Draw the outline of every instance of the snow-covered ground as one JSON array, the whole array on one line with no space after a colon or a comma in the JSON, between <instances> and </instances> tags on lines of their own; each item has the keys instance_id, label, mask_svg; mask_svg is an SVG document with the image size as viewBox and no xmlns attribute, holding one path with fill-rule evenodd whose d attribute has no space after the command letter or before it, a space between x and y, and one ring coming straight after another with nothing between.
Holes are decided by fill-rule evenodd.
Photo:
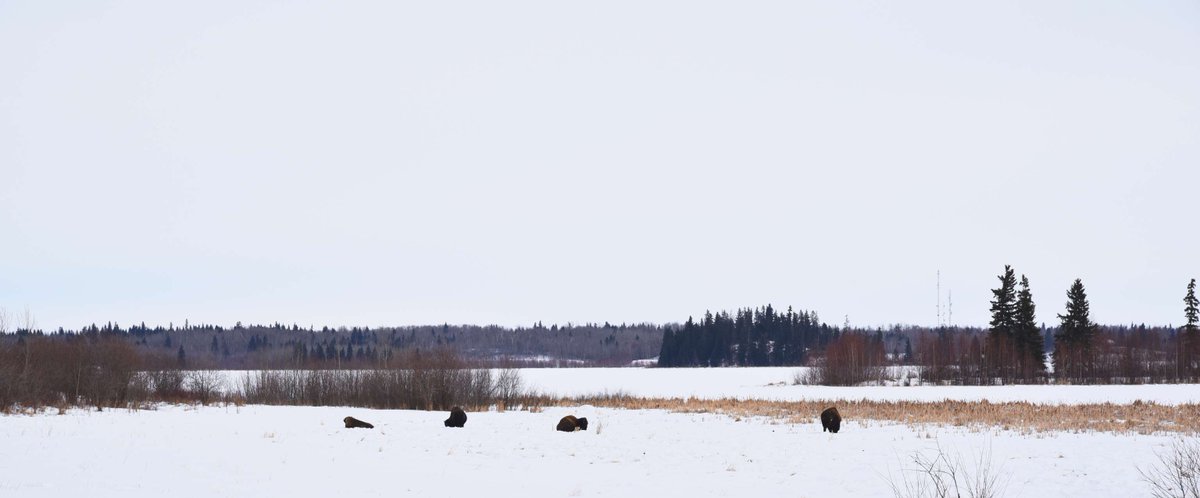
<instances>
[{"instance_id":1,"label":"snow-covered ground","mask_svg":"<svg viewBox=\"0 0 1200 498\"><path fill-rule=\"evenodd\" d=\"M164 407L154 411L72 411L65 415L0 416L0 497L144 497L285 496L293 498L375 496L488 497L655 496L705 497L710 496L868 497L891 496L886 479L911 466L908 458L916 451L932 452L937 446L970 462L988 452L1011 497L1120 497L1148 495L1136 467L1149 465L1170 440L1167 436L1056 433L1029 437L1009 432L971 432L961 428L846 423L839 434L822 433L818 423L787 425L759 419L738 420L725 416L579 407L547 409L543 412L472 413L464 430L443 428L445 413L335 408L245 406L200 408ZM561 433L553 430L558 418L569 413L588 417L592 425L587 432ZM375 430L344 430L341 419L349 414L377 425Z\"/></svg>"},{"instance_id":2,"label":"snow-covered ground","mask_svg":"<svg viewBox=\"0 0 1200 498\"><path fill-rule=\"evenodd\" d=\"M525 387L544 394L575 396L618 392L640 397L693 398L725 398L776 400L834 400L838 399L892 401L988 400L993 402L1024 401L1044 404L1131 403L1138 400L1163 404L1200 403L1200 386L1193 384L1113 385L921 386L894 385L841 387L793 385L793 380L802 367L751 367L743 368L519 368ZM247 371L223 371L225 389L237 389L246 375ZM893 370L892 377L902 378L903 370Z\"/></svg>"},{"instance_id":3,"label":"snow-covered ground","mask_svg":"<svg viewBox=\"0 0 1200 498\"><path fill-rule=\"evenodd\" d=\"M545 393L564 395L583 395L607 392L621 392L642 397L684 397L707 398L733 397L743 399L786 400L825 399L848 399L938 401L947 399L969 401L986 399L993 402L1012 401L1026 401L1038 403L1131 403L1137 400L1152 401L1163 404L1200 403L1200 385L1114 385L1092 386L1047 385L999 386L870 386L840 387L792 385L794 376L801 369L794 367L762 367L756 368L612 368L522 369L521 374L527 386Z\"/></svg>"}]
</instances>

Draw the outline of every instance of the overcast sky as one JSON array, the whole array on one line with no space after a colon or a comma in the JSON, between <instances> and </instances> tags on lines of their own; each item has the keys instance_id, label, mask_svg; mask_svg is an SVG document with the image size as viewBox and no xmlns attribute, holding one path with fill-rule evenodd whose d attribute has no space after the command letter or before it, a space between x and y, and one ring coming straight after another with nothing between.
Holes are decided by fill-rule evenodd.
<instances>
[{"instance_id":1,"label":"overcast sky","mask_svg":"<svg viewBox=\"0 0 1200 498\"><path fill-rule=\"evenodd\" d=\"M767 304L817 310L826 322L865 325L937 323L937 271L958 325L986 325L989 293L1006 263L1030 278L1041 321L1056 323L1072 279L1083 278L1098 323L1180 323L1187 279L1200 276L1197 192L1200 185L1200 2L580 2L206 1L45 2L4 0L0 4L0 303L12 316L29 307L42 329L99 323L282 322L316 326L451 323L673 322L711 310Z\"/></svg>"}]
</instances>

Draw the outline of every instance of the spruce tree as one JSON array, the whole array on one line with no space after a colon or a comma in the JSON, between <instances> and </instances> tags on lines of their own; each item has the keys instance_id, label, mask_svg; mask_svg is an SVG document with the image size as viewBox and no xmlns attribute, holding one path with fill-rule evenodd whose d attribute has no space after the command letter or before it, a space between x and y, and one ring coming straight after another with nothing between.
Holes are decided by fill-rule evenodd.
<instances>
[{"instance_id":1,"label":"spruce tree","mask_svg":"<svg viewBox=\"0 0 1200 498\"><path fill-rule=\"evenodd\" d=\"M1022 275L1015 308L1015 334L1017 339L1018 349L1021 355L1020 361L1023 365L1021 375L1028 380L1031 376L1040 376L1045 370L1045 353L1042 335L1036 321L1036 307L1033 301L1028 280L1025 275Z\"/></svg>"},{"instance_id":2,"label":"spruce tree","mask_svg":"<svg viewBox=\"0 0 1200 498\"><path fill-rule=\"evenodd\" d=\"M1197 323L1200 318L1200 312L1198 312L1198 306L1200 303L1195 296L1196 281L1193 277L1190 281L1187 287L1187 292L1184 300L1185 306L1185 314L1186 322L1185 329L1189 330L1193 330L1197 329Z\"/></svg>"},{"instance_id":3,"label":"spruce tree","mask_svg":"<svg viewBox=\"0 0 1200 498\"><path fill-rule=\"evenodd\" d=\"M991 310L992 317L990 323L992 335L1012 336L1013 331L1015 308L1015 290L1016 282L1014 272L1010 265L1005 265L1005 273L997 277L1001 283L1000 287L992 290L994 298L991 302Z\"/></svg>"},{"instance_id":4,"label":"spruce tree","mask_svg":"<svg viewBox=\"0 0 1200 498\"><path fill-rule=\"evenodd\" d=\"M1061 322L1059 331L1055 337L1055 352L1054 359L1056 374L1060 377L1081 379L1090 372L1091 348L1096 326L1090 321L1090 309L1084 287L1080 279L1076 279L1067 293L1066 315L1057 315Z\"/></svg>"},{"instance_id":5,"label":"spruce tree","mask_svg":"<svg viewBox=\"0 0 1200 498\"><path fill-rule=\"evenodd\" d=\"M1016 281L1014 272L1010 265L1005 265L1004 273L998 277L1001 283L1000 287L992 290L994 298L991 302L991 317L988 345L987 361L984 367L990 367L991 371L984 376L999 375L1002 380L1012 378L1013 359L1009 353L1014 344L1015 314L1015 293Z\"/></svg>"},{"instance_id":6,"label":"spruce tree","mask_svg":"<svg viewBox=\"0 0 1200 498\"><path fill-rule=\"evenodd\" d=\"M675 366L674 360L676 344L675 333L672 328L668 326L664 329L663 338L658 359L658 366L667 367ZM689 316L689 322L692 320Z\"/></svg>"},{"instance_id":7,"label":"spruce tree","mask_svg":"<svg viewBox=\"0 0 1200 498\"><path fill-rule=\"evenodd\" d=\"M1182 354L1177 358L1177 362L1183 364L1177 371L1177 377L1180 371L1190 377L1195 377L1197 373L1196 359L1200 352L1200 332L1197 325L1200 314L1198 307L1200 303L1195 296L1196 279L1191 279L1187 287L1187 292L1184 299L1186 324L1179 340L1179 349Z\"/></svg>"}]
</instances>

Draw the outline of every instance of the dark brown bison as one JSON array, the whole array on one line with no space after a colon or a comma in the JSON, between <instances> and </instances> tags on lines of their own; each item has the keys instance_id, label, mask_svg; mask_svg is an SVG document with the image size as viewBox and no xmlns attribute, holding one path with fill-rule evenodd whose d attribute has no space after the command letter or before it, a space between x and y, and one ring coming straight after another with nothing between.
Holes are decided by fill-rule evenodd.
<instances>
[{"instance_id":1,"label":"dark brown bison","mask_svg":"<svg viewBox=\"0 0 1200 498\"><path fill-rule=\"evenodd\" d=\"M832 433L838 433L842 419L836 407L830 407L823 411L820 416L823 432L827 430Z\"/></svg>"},{"instance_id":2,"label":"dark brown bison","mask_svg":"<svg viewBox=\"0 0 1200 498\"><path fill-rule=\"evenodd\" d=\"M588 422L586 418L577 418L569 414L561 419L556 428L558 431L569 432L573 432L579 430L587 430Z\"/></svg>"},{"instance_id":3,"label":"dark brown bison","mask_svg":"<svg viewBox=\"0 0 1200 498\"><path fill-rule=\"evenodd\" d=\"M456 406L451 409L449 418L444 421L445 427L452 427L463 428L467 420L467 416L465 412L461 407Z\"/></svg>"},{"instance_id":4,"label":"dark brown bison","mask_svg":"<svg viewBox=\"0 0 1200 498\"><path fill-rule=\"evenodd\" d=\"M364 421L359 420L353 417L344 417L345 428L363 428L372 429L375 427L373 425Z\"/></svg>"}]
</instances>

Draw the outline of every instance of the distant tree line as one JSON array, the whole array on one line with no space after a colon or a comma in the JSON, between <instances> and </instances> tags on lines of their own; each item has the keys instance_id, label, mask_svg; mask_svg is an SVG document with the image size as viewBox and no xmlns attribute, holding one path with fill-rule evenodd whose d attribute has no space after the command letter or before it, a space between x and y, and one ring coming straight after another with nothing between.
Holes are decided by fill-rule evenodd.
<instances>
[{"instance_id":1,"label":"distant tree line","mask_svg":"<svg viewBox=\"0 0 1200 498\"><path fill-rule=\"evenodd\" d=\"M137 353L158 362L168 361L185 369L340 368L386 368L395 364L401 354L447 348L453 349L464 361L480 366L627 366L634 360L651 358L657 354L662 342L663 326L648 324L574 324L545 326L540 323L527 327L452 325L389 327L312 328L276 323L268 325L197 325L186 322L181 328L174 325L147 327L144 323L125 327L114 323L87 326L77 330L58 330L50 332L19 327L12 333L0 335L0 347L21 347L28 338L39 337L65 340L72 337L121 339L134 346Z\"/></svg>"},{"instance_id":2,"label":"distant tree line","mask_svg":"<svg viewBox=\"0 0 1200 498\"><path fill-rule=\"evenodd\" d=\"M0 355L9 369L0 372L0 390L19 372L31 373L30 357L65 359L83 370L91 351L126 344L143 365L177 369L391 369L426 352L448 348L470 366L622 366L658 355L658 366L811 366L821 369L811 380L828 384L854 384L879 379L885 366L915 365L922 382L979 385L1025 383L1147 383L1200 381L1200 308L1193 278L1186 287L1183 327L1136 325L1104 326L1093 323L1085 287L1077 278L1068 289L1065 307L1056 325L1039 324L1029 279L1006 265L990 303L991 317L988 328L895 326L888 328L835 327L821 322L815 311L778 310L771 305L705 314L680 325L626 324L597 324L518 327L451 325L392 327L313 328L279 324L224 327L215 325L122 326L112 323L48 332L36 329L32 314L27 311L12 334L6 313L0 312ZM77 380L75 389L99 389L107 380L87 387Z\"/></svg>"},{"instance_id":3,"label":"distant tree line","mask_svg":"<svg viewBox=\"0 0 1200 498\"><path fill-rule=\"evenodd\" d=\"M50 407L138 408L152 403L217 402L327 406L360 406L381 408L438 409L461 406L477 409L514 407L523 404L526 398L518 369L473 368L448 346L423 351L414 349L398 355L388 368L258 370L238 379L213 370L186 370L173 358L145 354L134 343L116 334L29 334L12 344L0 345L0 414Z\"/></svg>"},{"instance_id":4,"label":"distant tree line","mask_svg":"<svg viewBox=\"0 0 1200 498\"><path fill-rule=\"evenodd\" d=\"M688 366L756 366L797 365L804 363L810 350L822 349L836 334L835 330L820 322L816 312L796 311L789 307L786 312L780 312L769 305L763 307L740 309L731 314L727 312L706 313L698 323L690 318L680 327L665 327L658 365L665 367Z\"/></svg>"},{"instance_id":5,"label":"distant tree line","mask_svg":"<svg viewBox=\"0 0 1200 498\"><path fill-rule=\"evenodd\" d=\"M698 323L690 317L684 325L665 327L658 365L666 367L699 366L760 366L791 365L817 368L808 378L813 383L846 385L882 380L883 366L914 365L920 373L920 380L927 383L977 385L1044 383L1151 383L1200 381L1200 303L1195 294L1195 279L1189 282L1183 302L1185 323L1182 327L1136 325L1102 326L1091 321L1089 301L1082 280L1076 279L1068 289L1065 307L1055 326L1039 324L1029 279L1006 265L990 303L991 318L988 328L895 326L888 328L833 327L820 322L815 311L777 312L772 306L706 314Z\"/></svg>"}]
</instances>

